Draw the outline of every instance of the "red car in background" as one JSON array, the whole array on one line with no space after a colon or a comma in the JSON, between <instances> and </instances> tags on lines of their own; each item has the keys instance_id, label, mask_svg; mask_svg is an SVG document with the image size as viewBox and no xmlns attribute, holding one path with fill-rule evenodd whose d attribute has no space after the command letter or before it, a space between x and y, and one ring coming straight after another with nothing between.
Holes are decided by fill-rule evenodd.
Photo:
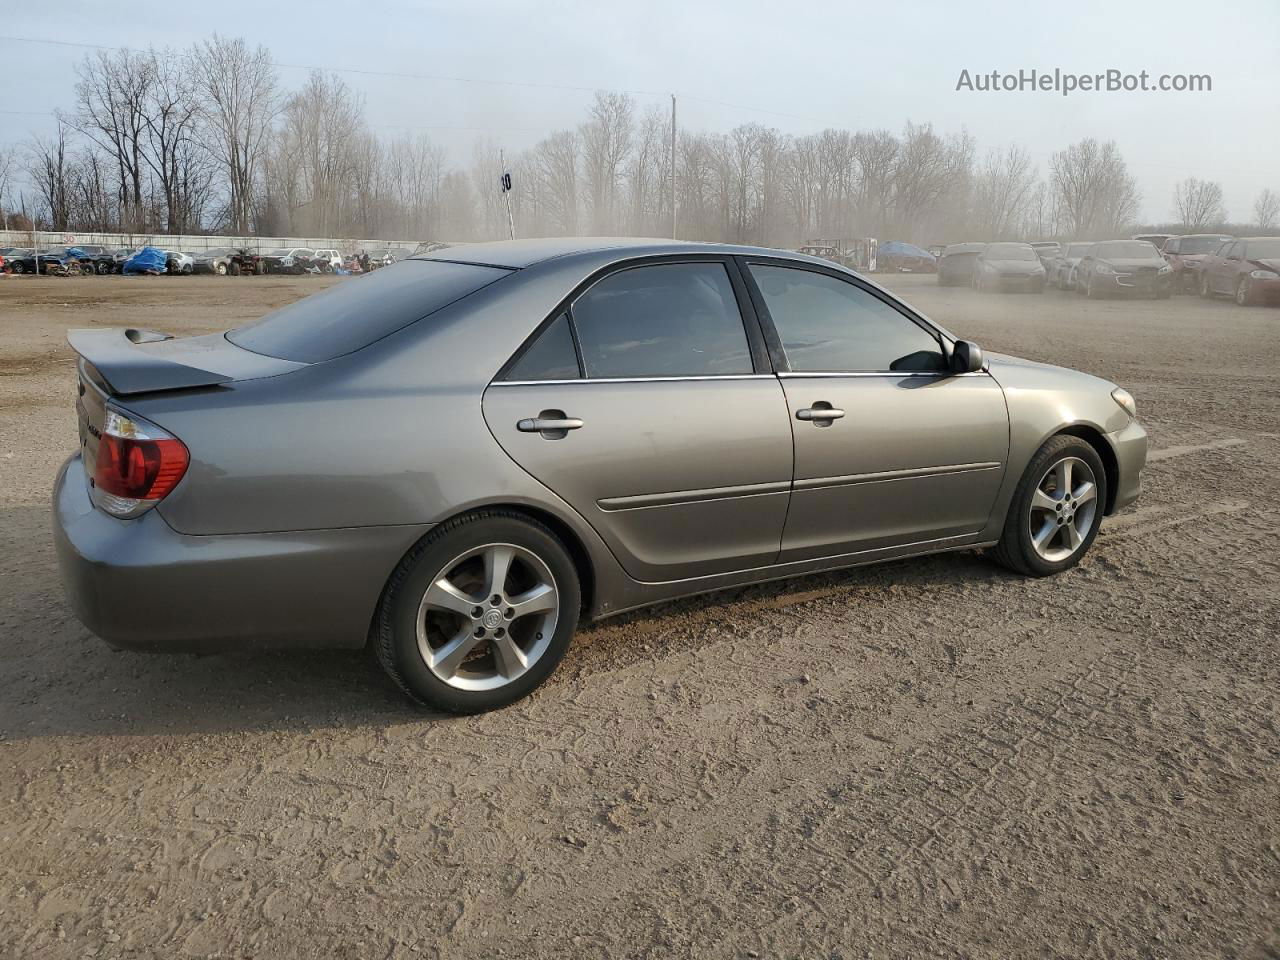
<instances>
[{"instance_id":1,"label":"red car in background","mask_svg":"<svg viewBox=\"0 0 1280 960\"><path fill-rule=\"evenodd\" d=\"M1221 247L1224 242L1235 240L1232 236L1217 234L1202 234L1170 237L1165 243L1162 249L1162 254L1173 270L1173 292L1196 292L1199 287L1198 271L1201 264Z\"/></svg>"},{"instance_id":2,"label":"red car in background","mask_svg":"<svg viewBox=\"0 0 1280 960\"><path fill-rule=\"evenodd\" d=\"M1239 305L1280 302L1280 237L1254 237L1238 239L1223 246L1202 264L1199 271L1199 289L1201 297L1208 298L1218 294L1232 295Z\"/></svg>"}]
</instances>

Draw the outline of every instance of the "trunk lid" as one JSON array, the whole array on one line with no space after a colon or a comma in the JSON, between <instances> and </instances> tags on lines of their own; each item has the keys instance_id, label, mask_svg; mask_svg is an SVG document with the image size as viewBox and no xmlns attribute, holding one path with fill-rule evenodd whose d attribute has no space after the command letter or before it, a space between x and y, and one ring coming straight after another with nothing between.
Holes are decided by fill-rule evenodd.
<instances>
[{"instance_id":1,"label":"trunk lid","mask_svg":"<svg viewBox=\"0 0 1280 960\"><path fill-rule=\"evenodd\" d=\"M307 364L252 353L229 342L223 334L178 339L166 334L128 328L69 330L68 342L78 354L77 419L81 450L88 477L95 476L98 448L109 400L165 391L228 388L236 382L285 374Z\"/></svg>"}]
</instances>

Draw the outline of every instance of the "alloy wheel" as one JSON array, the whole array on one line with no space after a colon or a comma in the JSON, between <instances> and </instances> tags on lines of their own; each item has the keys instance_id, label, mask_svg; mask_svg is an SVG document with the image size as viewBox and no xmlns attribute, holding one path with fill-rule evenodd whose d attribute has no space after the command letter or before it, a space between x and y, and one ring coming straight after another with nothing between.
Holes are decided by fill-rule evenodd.
<instances>
[{"instance_id":1,"label":"alloy wheel","mask_svg":"<svg viewBox=\"0 0 1280 960\"><path fill-rule=\"evenodd\" d=\"M1235 296L1235 300L1238 305L1243 306L1249 305L1251 298L1251 292L1248 277L1242 277L1237 286Z\"/></svg>"},{"instance_id":2,"label":"alloy wheel","mask_svg":"<svg viewBox=\"0 0 1280 960\"><path fill-rule=\"evenodd\" d=\"M545 654L555 632L560 609L559 592L549 566L530 550L513 544L499 543L477 547L451 561L428 585L420 602L416 622L418 652L429 669L441 682L466 691L492 690L512 682L528 671Z\"/></svg>"},{"instance_id":3,"label":"alloy wheel","mask_svg":"<svg viewBox=\"0 0 1280 960\"><path fill-rule=\"evenodd\" d=\"M1031 500L1029 524L1033 549L1045 561L1056 563L1067 559L1080 550L1097 520L1097 486L1093 471L1085 461L1076 457L1067 457L1049 466L1037 485Z\"/></svg>"}]
</instances>

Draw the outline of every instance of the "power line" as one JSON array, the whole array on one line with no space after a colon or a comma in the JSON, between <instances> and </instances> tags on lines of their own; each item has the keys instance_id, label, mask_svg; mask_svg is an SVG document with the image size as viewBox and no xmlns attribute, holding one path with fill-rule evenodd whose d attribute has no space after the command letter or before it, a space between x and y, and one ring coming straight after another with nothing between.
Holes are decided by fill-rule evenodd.
<instances>
[{"instance_id":1,"label":"power line","mask_svg":"<svg viewBox=\"0 0 1280 960\"><path fill-rule=\"evenodd\" d=\"M274 67L281 69L317 70L387 78L502 86L592 93L607 88L598 86L588 86L529 81L378 70L359 68L272 62ZM731 103L679 91L681 98L731 109L771 115L813 123L822 122L813 118L787 112ZM61 40L0 35L0 40L113 51L131 51L137 48ZM657 91L638 89L621 89L612 91L637 96L666 98L671 95L669 91Z\"/></svg>"}]
</instances>

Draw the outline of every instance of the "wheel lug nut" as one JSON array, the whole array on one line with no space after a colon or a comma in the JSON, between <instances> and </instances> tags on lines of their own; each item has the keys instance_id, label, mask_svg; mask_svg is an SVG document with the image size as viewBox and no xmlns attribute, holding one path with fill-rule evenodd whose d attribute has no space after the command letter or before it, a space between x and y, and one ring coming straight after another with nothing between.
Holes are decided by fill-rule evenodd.
<instances>
[{"instance_id":1,"label":"wheel lug nut","mask_svg":"<svg viewBox=\"0 0 1280 960\"><path fill-rule=\"evenodd\" d=\"M507 608L504 613L504 617L509 620L514 618L514 610L511 608Z\"/></svg>"},{"instance_id":2,"label":"wheel lug nut","mask_svg":"<svg viewBox=\"0 0 1280 960\"><path fill-rule=\"evenodd\" d=\"M482 627L478 627L473 635L478 638L482 638L485 634L485 629Z\"/></svg>"},{"instance_id":3,"label":"wheel lug nut","mask_svg":"<svg viewBox=\"0 0 1280 960\"><path fill-rule=\"evenodd\" d=\"M493 606L499 606L501 603L501 597L498 595L494 595L490 601Z\"/></svg>"},{"instance_id":4,"label":"wheel lug nut","mask_svg":"<svg viewBox=\"0 0 1280 960\"><path fill-rule=\"evenodd\" d=\"M482 608L478 607L474 607L471 612L471 616L477 619L482 616L483 612Z\"/></svg>"}]
</instances>

